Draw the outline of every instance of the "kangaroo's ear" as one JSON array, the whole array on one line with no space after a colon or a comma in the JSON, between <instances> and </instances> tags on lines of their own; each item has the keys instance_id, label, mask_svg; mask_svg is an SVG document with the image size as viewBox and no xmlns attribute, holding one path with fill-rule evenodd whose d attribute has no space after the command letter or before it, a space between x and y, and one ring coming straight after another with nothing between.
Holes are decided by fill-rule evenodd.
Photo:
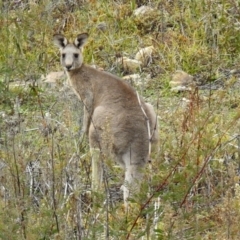
<instances>
[{"instance_id":1,"label":"kangaroo's ear","mask_svg":"<svg viewBox=\"0 0 240 240\"><path fill-rule=\"evenodd\" d=\"M55 34L53 37L53 42L56 46L60 48L64 48L68 43L68 40L61 34Z\"/></svg>"},{"instance_id":2,"label":"kangaroo's ear","mask_svg":"<svg viewBox=\"0 0 240 240\"><path fill-rule=\"evenodd\" d=\"M82 33L78 35L74 42L75 46L79 48L83 46L86 42L87 38L89 37L88 33Z\"/></svg>"}]
</instances>

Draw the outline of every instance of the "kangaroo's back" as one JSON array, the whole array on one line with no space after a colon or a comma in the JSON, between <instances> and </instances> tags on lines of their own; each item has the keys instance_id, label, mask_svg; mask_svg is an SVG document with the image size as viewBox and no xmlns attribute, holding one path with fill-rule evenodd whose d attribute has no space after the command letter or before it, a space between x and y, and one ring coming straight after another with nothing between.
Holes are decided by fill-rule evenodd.
<instances>
[{"instance_id":1,"label":"kangaroo's back","mask_svg":"<svg viewBox=\"0 0 240 240\"><path fill-rule=\"evenodd\" d=\"M99 104L105 104L109 106L113 104L116 108L120 105L131 106L135 106L139 104L136 93L132 86L131 86L118 77L112 74L102 71L100 71L83 63L81 67L68 73L70 78L70 83L73 88L78 91L78 95L80 99L82 99L85 91L91 91L94 95L95 102L94 103L96 107ZM116 112L118 109L115 109Z\"/></svg>"}]
</instances>

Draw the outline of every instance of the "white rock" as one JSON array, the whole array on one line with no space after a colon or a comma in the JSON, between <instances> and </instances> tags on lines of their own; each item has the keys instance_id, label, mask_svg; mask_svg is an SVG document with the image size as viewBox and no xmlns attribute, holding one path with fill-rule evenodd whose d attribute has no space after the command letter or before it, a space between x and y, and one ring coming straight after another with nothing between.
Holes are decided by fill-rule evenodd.
<instances>
[{"instance_id":1,"label":"white rock","mask_svg":"<svg viewBox=\"0 0 240 240\"><path fill-rule=\"evenodd\" d=\"M92 67L100 71L104 71L104 69L103 68L98 66L94 64L93 65L89 65Z\"/></svg>"},{"instance_id":2,"label":"white rock","mask_svg":"<svg viewBox=\"0 0 240 240\"><path fill-rule=\"evenodd\" d=\"M139 74L132 74L130 75L124 76L123 79L130 83L132 83L132 82L136 85L137 85L141 84L142 80Z\"/></svg>"},{"instance_id":3,"label":"white rock","mask_svg":"<svg viewBox=\"0 0 240 240\"><path fill-rule=\"evenodd\" d=\"M142 62L143 66L147 66L147 65L151 60L154 49L154 47L152 46L148 46L150 47L146 47L141 49L136 53L135 58L137 60L141 62Z\"/></svg>"},{"instance_id":4,"label":"white rock","mask_svg":"<svg viewBox=\"0 0 240 240\"><path fill-rule=\"evenodd\" d=\"M139 70L141 67L142 63L139 61L134 59L130 59L126 57L120 57L122 58L118 58L116 62L117 64L122 66L125 71L135 72Z\"/></svg>"},{"instance_id":5,"label":"white rock","mask_svg":"<svg viewBox=\"0 0 240 240\"><path fill-rule=\"evenodd\" d=\"M154 9L148 6L142 6L134 10L133 15L137 17L143 17L151 14L154 10Z\"/></svg>"},{"instance_id":6,"label":"white rock","mask_svg":"<svg viewBox=\"0 0 240 240\"><path fill-rule=\"evenodd\" d=\"M172 80L169 83L172 89L170 90L175 91L186 91L191 90L191 86L194 86L193 76L192 76L185 72L181 70L177 70L172 76Z\"/></svg>"},{"instance_id":7,"label":"white rock","mask_svg":"<svg viewBox=\"0 0 240 240\"><path fill-rule=\"evenodd\" d=\"M50 72L46 77L42 76L43 81L47 83L57 83L58 81L58 80L62 79L65 75L63 71L58 71L60 72Z\"/></svg>"},{"instance_id":8,"label":"white rock","mask_svg":"<svg viewBox=\"0 0 240 240\"><path fill-rule=\"evenodd\" d=\"M147 83L149 81L150 77L150 75L148 75L144 77L139 75L140 74L130 74L132 75L127 75L123 77L123 79L132 84L132 83L137 86L140 86Z\"/></svg>"},{"instance_id":9,"label":"white rock","mask_svg":"<svg viewBox=\"0 0 240 240\"><path fill-rule=\"evenodd\" d=\"M193 89L191 87L183 86L175 86L177 87L172 87L171 90L173 92L181 92L186 91L190 91Z\"/></svg>"}]
</instances>

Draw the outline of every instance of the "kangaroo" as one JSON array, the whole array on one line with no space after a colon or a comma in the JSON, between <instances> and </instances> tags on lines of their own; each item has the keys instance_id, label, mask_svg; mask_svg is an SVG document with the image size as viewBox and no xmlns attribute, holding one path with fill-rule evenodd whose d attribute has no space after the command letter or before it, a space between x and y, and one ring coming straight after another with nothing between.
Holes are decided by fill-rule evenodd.
<instances>
[{"instance_id":1,"label":"kangaroo","mask_svg":"<svg viewBox=\"0 0 240 240\"><path fill-rule=\"evenodd\" d=\"M139 184L141 180L141 170L148 161L150 152L151 144L158 142L157 123L157 117L151 104L145 102L131 86L118 77L109 73L102 71L96 69L83 63L83 59L82 48L88 37L88 33L80 33L71 44L63 35L59 34L54 35L53 40L54 44L59 47L61 56L61 63L68 77L69 84L77 96L84 103L83 131L88 136L90 148L92 155L92 186L93 190L98 189L102 176L102 170L100 158L100 154L113 159L125 169L125 181L123 185L123 196L125 204L130 194L130 187L133 186L138 189Z\"/></svg>"}]
</instances>

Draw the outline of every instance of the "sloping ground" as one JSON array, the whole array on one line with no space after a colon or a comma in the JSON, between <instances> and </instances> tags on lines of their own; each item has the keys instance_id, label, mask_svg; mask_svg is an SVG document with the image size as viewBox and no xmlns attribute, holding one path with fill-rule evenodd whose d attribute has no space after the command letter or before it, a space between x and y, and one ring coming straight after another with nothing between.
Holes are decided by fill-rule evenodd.
<instances>
[{"instance_id":1,"label":"sloping ground","mask_svg":"<svg viewBox=\"0 0 240 240\"><path fill-rule=\"evenodd\" d=\"M239 239L240 202L239 179L239 69L239 7L237 1L151 1L146 1L150 14L136 16L135 10L143 5L142 1L45 1L41 2L35 1L17 1L1 3L2 40L0 44L1 55L0 96L0 238L5 239L179 239ZM152 156L152 163L146 170L141 193L132 200L129 214L123 212L120 188L123 172L110 161L106 160L106 180L105 191L93 195L100 201L93 205L90 192L91 161L87 141L81 134L82 105L64 83L64 76L57 81L43 83L41 76L60 69L58 52L51 43L53 33L60 32L74 38L77 33L88 31L91 37L84 50L85 61L118 75L139 74L139 82L129 80L147 100L153 103L158 113L160 142L158 151ZM169 83L176 70L182 70L191 75L198 88L178 93L172 92ZM135 55L142 49L153 45L154 51L143 60ZM137 67L125 67L123 63L124 59L130 59Z\"/></svg>"}]
</instances>

